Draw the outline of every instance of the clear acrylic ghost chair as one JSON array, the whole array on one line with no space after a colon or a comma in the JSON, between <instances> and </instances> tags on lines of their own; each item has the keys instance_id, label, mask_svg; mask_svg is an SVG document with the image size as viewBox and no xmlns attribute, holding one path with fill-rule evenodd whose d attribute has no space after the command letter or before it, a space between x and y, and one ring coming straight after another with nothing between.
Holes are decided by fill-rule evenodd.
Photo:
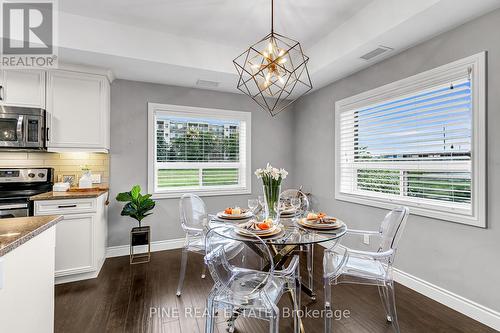
<instances>
[{"instance_id":1,"label":"clear acrylic ghost chair","mask_svg":"<svg viewBox=\"0 0 500 333\"><path fill-rule=\"evenodd\" d=\"M233 244L227 241L235 231L235 227L217 227L208 232L206 238L206 249L205 262L214 281L214 285L207 299L207 312L205 333L213 333L216 314L224 313L229 315L228 326L228 332L234 332L234 322L238 316L248 317L270 321L270 333L279 332L279 310L277 303L285 292L291 292L293 304L294 332L298 333L300 326L297 311L300 307L300 291L299 258L295 255L285 270L276 270L273 261L269 248L258 236L252 234L247 237L248 241L243 242L235 241L241 245L236 252ZM261 271L259 257L263 258L268 263L265 270Z\"/></svg>"},{"instance_id":2,"label":"clear acrylic ghost chair","mask_svg":"<svg viewBox=\"0 0 500 333\"><path fill-rule=\"evenodd\" d=\"M308 212L310 207L308 198L306 194L300 190L296 189L290 189L283 191L280 195L280 200L282 203L290 203L291 199L294 198L299 198L301 203L296 216L301 217Z\"/></svg>"},{"instance_id":3,"label":"clear acrylic ghost chair","mask_svg":"<svg viewBox=\"0 0 500 333\"><path fill-rule=\"evenodd\" d=\"M282 192L280 196L280 201L283 203L290 202L292 198L299 198L301 203L298 213L295 217L300 218L304 217L310 210L310 205L308 197L305 193L298 189L289 189ZM304 246L305 248L307 261L308 283L308 287L313 291L313 273L314 269L313 265L314 251L314 244L309 244ZM316 299L313 295L312 300Z\"/></svg>"},{"instance_id":4,"label":"clear acrylic ghost chair","mask_svg":"<svg viewBox=\"0 0 500 333\"><path fill-rule=\"evenodd\" d=\"M188 252L192 252L204 255L205 253L205 235L207 230L208 220L207 210L205 204L201 198L193 194L184 194L180 199L179 208L181 225L186 234L184 246L182 250L181 264L179 281L177 291L177 296L181 295L183 285L187 266ZM206 266L203 264L201 278L205 278Z\"/></svg>"},{"instance_id":5,"label":"clear acrylic ghost chair","mask_svg":"<svg viewBox=\"0 0 500 333\"><path fill-rule=\"evenodd\" d=\"M408 207L401 207L393 210L387 214L381 224L379 231L347 230L346 236L351 235L369 235L380 239L377 252L354 250L337 244L325 251L323 260L324 276L325 310L331 312L331 285L345 283L375 285L379 287L379 292L386 314L387 321L392 322L395 331L400 332L397 318L392 268L399 241L404 230L409 212ZM330 316L325 316L325 333L330 333L332 320Z\"/></svg>"}]
</instances>

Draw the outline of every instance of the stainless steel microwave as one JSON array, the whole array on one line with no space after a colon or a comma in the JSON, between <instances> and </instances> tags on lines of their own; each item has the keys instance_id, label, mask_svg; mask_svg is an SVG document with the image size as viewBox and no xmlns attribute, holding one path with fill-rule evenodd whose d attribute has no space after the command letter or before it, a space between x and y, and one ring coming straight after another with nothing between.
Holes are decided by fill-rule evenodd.
<instances>
[{"instance_id":1,"label":"stainless steel microwave","mask_svg":"<svg viewBox=\"0 0 500 333\"><path fill-rule=\"evenodd\" d=\"M4 106L0 106L0 149L4 150L21 149L46 150L46 113L44 109Z\"/></svg>"}]
</instances>

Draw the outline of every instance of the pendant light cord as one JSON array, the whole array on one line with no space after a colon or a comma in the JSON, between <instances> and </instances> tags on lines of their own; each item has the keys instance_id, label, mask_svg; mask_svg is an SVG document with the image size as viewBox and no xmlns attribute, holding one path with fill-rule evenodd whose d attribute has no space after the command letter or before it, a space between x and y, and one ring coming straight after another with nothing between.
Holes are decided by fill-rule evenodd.
<instances>
[{"instance_id":1,"label":"pendant light cord","mask_svg":"<svg viewBox=\"0 0 500 333\"><path fill-rule=\"evenodd\" d=\"M271 0L271 33L275 32L274 31L274 0Z\"/></svg>"}]
</instances>

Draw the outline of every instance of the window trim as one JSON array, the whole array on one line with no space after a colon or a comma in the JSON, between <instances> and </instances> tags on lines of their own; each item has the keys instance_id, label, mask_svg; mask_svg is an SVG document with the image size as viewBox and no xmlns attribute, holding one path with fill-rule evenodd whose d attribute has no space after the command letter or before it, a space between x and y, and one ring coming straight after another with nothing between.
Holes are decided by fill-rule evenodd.
<instances>
[{"instance_id":1,"label":"window trim","mask_svg":"<svg viewBox=\"0 0 500 333\"><path fill-rule=\"evenodd\" d=\"M336 200L351 202L371 206L391 209L397 206L404 205L408 206L412 214L485 228L487 227L486 204L487 197L486 168L486 51L476 54L430 70L344 99L337 101L335 105L334 127L335 131L335 192L334 196ZM356 109L427 89L447 81L451 81L464 73L468 68L472 68L471 78L472 82L472 135L473 141L471 149L472 160L471 191L472 215L466 215L452 212L451 208L446 211L434 209L431 204L421 204L413 203L408 200L395 200L387 198L375 198L363 195L340 192L340 141L340 114L344 112Z\"/></svg>"},{"instance_id":2,"label":"window trim","mask_svg":"<svg viewBox=\"0 0 500 333\"><path fill-rule=\"evenodd\" d=\"M208 108L193 107L177 105L154 103L148 103L148 193L151 193L153 199L169 198L179 198L183 194L188 192L203 196L243 195L251 193L251 112ZM169 115L185 117L199 117L216 119L220 120L222 119L245 121L246 130L245 141L246 148L245 155L246 170L243 176L245 179L245 186L209 189L201 188L193 188L185 187L173 190L156 191L155 186L156 172L155 168L156 152L156 133L155 118L158 113L164 113Z\"/></svg>"}]
</instances>

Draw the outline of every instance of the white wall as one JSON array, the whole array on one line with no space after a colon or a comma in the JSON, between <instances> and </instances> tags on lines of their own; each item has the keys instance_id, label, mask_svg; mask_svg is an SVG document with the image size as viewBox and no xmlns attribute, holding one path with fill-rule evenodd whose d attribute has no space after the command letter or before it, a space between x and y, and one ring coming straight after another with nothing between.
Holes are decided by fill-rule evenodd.
<instances>
[{"instance_id":1,"label":"white wall","mask_svg":"<svg viewBox=\"0 0 500 333\"><path fill-rule=\"evenodd\" d=\"M122 204L115 201L116 194L123 191L128 191L132 185L139 184L143 190L147 190L147 102L247 111L252 111L252 159L251 163L252 177L252 196L256 196L262 192L262 185L253 174L254 169L265 166L268 161L276 166L286 168L293 176L292 163L292 123L293 117L291 112L284 112L274 118L262 110L248 96L180 87L121 80L115 80L111 87L111 124L110 185L109 232L108 246L129 245L130 227L135 226L130 218L120 216ZM153 214L145 219L144 224L152 226L152 241L180 238L184 236L180 224L178 212L178 199L158 199ZM210 213L213 213L231 205L246 206L249 195L204 197ZM294 182L290 177L284 181L284 187Z\"/></svg>"},{"instance_id":2,"label":"white wall","mask_svg":"<svg viewBox=\"0 0 500 333\"><path fill-rule=\"evenodd\" d=\"M294 108L294 144L297 149L294 159L294 179L302 181L313 193L315 202L318 207L334 214L345 220L351 228L376 229L387 210L334 200L334 105L336 101L483 51L488 51L488 95L487 99L488 147L487 165L488 169L488 229L483 229L450 222L417 216L410 216L407 227L402 239L396 262L397 268L495 310L500 310L500 267L499 263L500 243L500 153L498 146L500 139L498 128L500 121L500 45L498 35L500 24L500 10L497 10L382 62L310 94L299 101ZM318 160L319 155L322 162L311 166L311 160Z\"/></svg>"}]
</instances>

